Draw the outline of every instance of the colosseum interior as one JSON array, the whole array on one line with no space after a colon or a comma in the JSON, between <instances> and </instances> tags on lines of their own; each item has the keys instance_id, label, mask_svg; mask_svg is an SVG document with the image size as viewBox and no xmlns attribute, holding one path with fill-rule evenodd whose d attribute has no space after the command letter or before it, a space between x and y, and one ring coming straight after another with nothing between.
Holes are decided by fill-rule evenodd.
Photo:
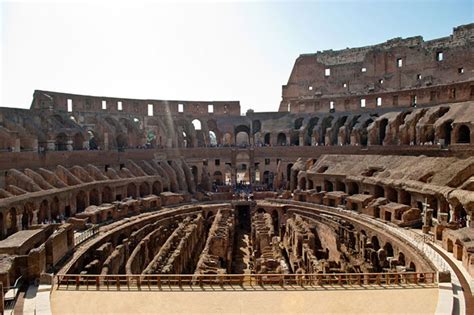
<instances>
[{"instance_id":1,"label":"colosseum interior","mask_svg":"<svg viewBox=\"0 0 474 315\"><path fill-rule=\"evenodd\" d=\"M397 38L372 46L300 55L294 64L277 112L248 112L242 116L239 101L202 101L137 99L83 95L35 90L30 109L0 108L0 257L3 309L21 313L21 306L36 300L36 313L67 313L73 307L84 313L91 312L89 300L113 309L113 302L123 308L114 292L123 291L144 305L154 299L164 308L181 304L178 291L194 295L194 299L213 299L216 289L258 305L263 299L275 303L293 293L307 302L317 294L328 300L344 299L351 304L350 292L366 291L366 299L393 299L408 307L423 308L420 313L473 314L474 262L474 84L474 24L456 26L450 36L424 42L423 37Z\"/></svg>"}]
</instances>

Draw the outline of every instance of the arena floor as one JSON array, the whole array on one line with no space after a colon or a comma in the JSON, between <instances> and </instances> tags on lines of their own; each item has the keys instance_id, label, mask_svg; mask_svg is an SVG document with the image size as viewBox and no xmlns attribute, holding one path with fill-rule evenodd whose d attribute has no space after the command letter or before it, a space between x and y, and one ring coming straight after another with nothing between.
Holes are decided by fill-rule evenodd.
<instances>
[{"instance_id":1,"label":"arena floor","mask_svg":"<svg viewBox=\"0 0 474 315\"><path fill-rule=\"evenodd\" d=\"M307 291L302 290L280 291L234 291L230 292L222 291L207 292L197 291L191 292L187 291L175 292L132 291L110 292L53 290L51 297L51 308L53 314L220 314L337 314L434 314L438 299L438 288L420 288L416 289L378 289Z\"/></svg>"}]
</instances>

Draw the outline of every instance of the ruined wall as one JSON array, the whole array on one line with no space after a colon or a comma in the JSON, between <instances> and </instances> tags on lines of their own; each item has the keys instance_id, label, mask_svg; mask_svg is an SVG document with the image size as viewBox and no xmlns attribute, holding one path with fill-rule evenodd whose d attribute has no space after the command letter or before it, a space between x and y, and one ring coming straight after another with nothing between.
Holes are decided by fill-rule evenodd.
<instances>
[{"instance_id":1,"label":"ruined wall","mask_svg":"<svg viewBox=\"0 0 474 315\"><path fill-rule=\"evenodd\" d=\"M474 52L474 23L454 28L452 36L423 42L423 37L396 38L381 44L357 48L349 48L338 51L333 50L301 55L297 58L288 82L282 89L282 100L279 111L304 112L363 111L367 108L388 107L409 107L415 105L446 103L469 100L472 96L472 70L474 66L472 56Z\"/></svg>"}]
</instances>

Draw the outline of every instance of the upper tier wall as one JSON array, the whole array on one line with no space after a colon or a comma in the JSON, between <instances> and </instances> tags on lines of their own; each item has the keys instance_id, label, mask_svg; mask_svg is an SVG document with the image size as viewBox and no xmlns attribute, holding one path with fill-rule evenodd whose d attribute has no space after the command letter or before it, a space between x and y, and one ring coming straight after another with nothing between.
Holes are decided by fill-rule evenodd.
<instances>
[{"instance_id":1,"label":"upper tier wall","mask_svg":"<svg viewBox=\"0 0 474 315\"><path fill-rule=\"evenodd\" d=\"M172 114L191 114L195 116L203 116L240 115L240 101L200 101L168 100L134 99L71 94L48 91L35 90L31 107L31 109L45 109L59 111L67 111L72 113L79 112L90 112L114 114L115 113L125 113L146 116L150 114L148 105L152 105L153 109L150 116L154 116ZM121 102L121 109L118 107Z\"/></svg>"},{"instance_id":2,"label":"upper tier wall","mask_svg":"<svg viewBox=\"0 0 474 315\"><path fill-rule=\"evenodd\" d=\"M447 102L455 98L459 100L469 99L474 90L472 82L474 77L474 23L455 28L451 36L425 42L421 36L404 39L398 38L377 45L333 51L332 50L308 54L300 55L296 61L287 84L282 88L282 100L279 111L308 112L329 111L332 103L336 111L350 111L361 110L361 99L366 99L366 107L377 106L377 98L381 98L384 107L407 107L416 104Z\"/></svg>"}]
</instances>

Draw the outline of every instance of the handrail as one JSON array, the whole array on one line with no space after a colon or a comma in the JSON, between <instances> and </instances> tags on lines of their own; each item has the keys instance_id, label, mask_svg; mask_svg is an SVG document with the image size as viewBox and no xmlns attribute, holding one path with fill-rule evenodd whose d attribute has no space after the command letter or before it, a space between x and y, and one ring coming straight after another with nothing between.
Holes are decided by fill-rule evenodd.
<instances>
[{"instance_id":1,"label":"handrail","mask_svg":"<svg viewBox=\"0 0 474 315\"><path fill-rule=\"evenodd\" d=\"M395 286L403 285L422 286L437 284L437 272L403 272L401 273L349 273L315 274L160 274L98 275L76 274L59 274L55 276L57 289L63 288L70 289L78 289L83 288L100 290L101 286L105 288L128 289L154 288L161 289L165 287L202 287L208 285L221 287L228 286L238 286L249 287L258 286L263 287L276 285L281 287L292 286L355 286L373 285L380 286L386 285Z\"/></svg>"},{"instance_id":2,"label":"handrail","mask_svg":"<svg viewBox=\"0 0 474 315\"><path fill-rule=\"evenodd\" d=\"M80 234L74 237L74 245L75 247L79 245L90 238L95 236L98 233L99 229L97 226L94 226L86 230Z\"/></svg>"}]
</instances>

